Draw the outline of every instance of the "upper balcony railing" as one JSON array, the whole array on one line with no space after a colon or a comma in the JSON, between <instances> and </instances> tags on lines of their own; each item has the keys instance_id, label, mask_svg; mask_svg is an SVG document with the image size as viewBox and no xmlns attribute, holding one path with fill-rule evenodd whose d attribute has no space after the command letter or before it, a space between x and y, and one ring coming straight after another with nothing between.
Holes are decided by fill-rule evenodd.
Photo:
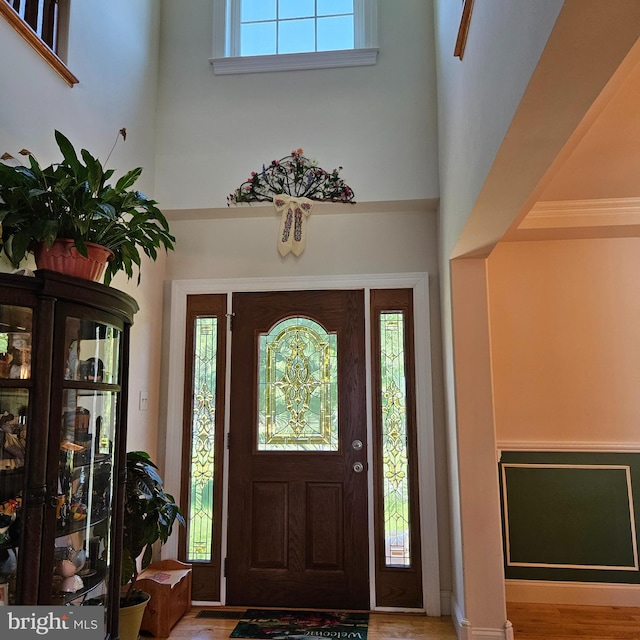
<instances>
[{"instance_id":1,"label":"upper balcony railing","mask_svg":"<svg viewBox=\"0 0 640 640\"><path fill-rule=\"evenodd\" d=\"M59 4L58 0L5 0L16 12L32 29L38 36L53 52L57 52L57 31L59 12Z\"/></svg>"},{"instance_id":2,"label":"upper balcony railing","mask_svg":"<svg viewBox=\"0 0 640 640\"><path fill-rule=\"evenodd\" d=\"M16 30L56 71L71 86L79 81L70 71L65 63L68 28L68 18L69 0L0 0L0 13Z\"/></svg>"}]
</instances>

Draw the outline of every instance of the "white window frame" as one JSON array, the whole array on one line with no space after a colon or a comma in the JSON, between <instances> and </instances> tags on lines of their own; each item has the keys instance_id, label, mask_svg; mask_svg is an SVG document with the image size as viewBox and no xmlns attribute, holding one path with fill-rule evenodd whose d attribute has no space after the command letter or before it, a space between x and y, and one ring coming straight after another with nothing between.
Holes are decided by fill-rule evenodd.
<instances>
[{"instance_id":1,"label":"white window frame","mask_svg":"<svg viewBox=\"0 0 640 640\"><path fill-rule=\"evenodd\" d=\"M210 61L216 75L307 69L375 65L377 58L377 0L354 0L354 49L343 50L251 56L239 56L240 0L213 0L213 53Z\"/></svg>"}]
</instances>

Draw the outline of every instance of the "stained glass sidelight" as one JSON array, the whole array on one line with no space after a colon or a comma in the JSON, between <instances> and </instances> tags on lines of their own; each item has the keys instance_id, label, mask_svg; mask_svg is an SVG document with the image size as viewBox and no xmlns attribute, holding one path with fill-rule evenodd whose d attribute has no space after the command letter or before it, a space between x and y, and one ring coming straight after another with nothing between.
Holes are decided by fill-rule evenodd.
<instances>
[{"instance_id":1,"label":"stained glass sidelight","mask_svg":"<svg viewBox=\"0 0 640 640\"><path fill-rule=\"evenodd\" d=\"M193 381L192 432L190 497L188 532L188 561L211 561L211 555L213 520L214 464L217 340L217 319L213 317L200 317L195 322Z\"/></svg>"},{"instance_id":2,"label":"stained glass sidelight","mask_svg":"<svg viewBox=\"0 0 640 640\"><path fill-rule=\"evenodd\" d=\"M382 312L380 316L380 346L382 437L383 465L383 488L385 545L386 566L407 566L411 565L410 550L409 488L407 444L406 383L404 343L404 314L396 312Z\"/></svg>"},{"instance_id":3,"label":"stained glass sidelight","mask_svg":"<svg viewBox=\"0 0 640 640\"><path fill-rule=\"evenodd\" d=\"M259 337L258 412L257 451L337 451L339 446L338 425L337 334L326 332L321 325L310 319L298 317L281 321L272 328L270 332Z\"/></svg>"}]
</instances>

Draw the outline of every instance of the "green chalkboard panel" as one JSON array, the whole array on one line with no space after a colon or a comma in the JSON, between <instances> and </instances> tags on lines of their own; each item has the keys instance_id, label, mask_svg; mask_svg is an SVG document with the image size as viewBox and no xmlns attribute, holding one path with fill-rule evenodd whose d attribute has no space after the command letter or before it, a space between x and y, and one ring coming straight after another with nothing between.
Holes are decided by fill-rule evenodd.
<instances>
[{"instance_id":1,"label":"green chalkboard panel","mask_svg":"<svg viewBox=\"0 0 640 640\"><path fill-rule=\"evenodd\" d=\"M638 564L634 514L639 512L632 486L640 486L640 454L630 454L564 452L503 452L500 463L500 470L506 578L640 583Z\"/></svg>"}]
</instances>

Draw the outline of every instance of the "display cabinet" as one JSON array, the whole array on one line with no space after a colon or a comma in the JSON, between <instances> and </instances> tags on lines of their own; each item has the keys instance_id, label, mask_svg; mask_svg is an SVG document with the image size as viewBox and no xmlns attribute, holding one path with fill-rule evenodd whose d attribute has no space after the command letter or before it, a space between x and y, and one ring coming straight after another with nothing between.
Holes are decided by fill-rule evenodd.
<instances>
[{"instance_id":1,"label":"display cabinet","mask_svg":"<svg viewBox=\"0 0 640 640\"><path fill-rule=\"evenodd\" d=\"M106 638L117 638L126 434L126 421L129 330L138 307L134 299L121 292L102 285L45 271L37 271L35 277L0 273L0 604L41 604L79 606L104 605Z\"/></svg>"}]
</instances>

